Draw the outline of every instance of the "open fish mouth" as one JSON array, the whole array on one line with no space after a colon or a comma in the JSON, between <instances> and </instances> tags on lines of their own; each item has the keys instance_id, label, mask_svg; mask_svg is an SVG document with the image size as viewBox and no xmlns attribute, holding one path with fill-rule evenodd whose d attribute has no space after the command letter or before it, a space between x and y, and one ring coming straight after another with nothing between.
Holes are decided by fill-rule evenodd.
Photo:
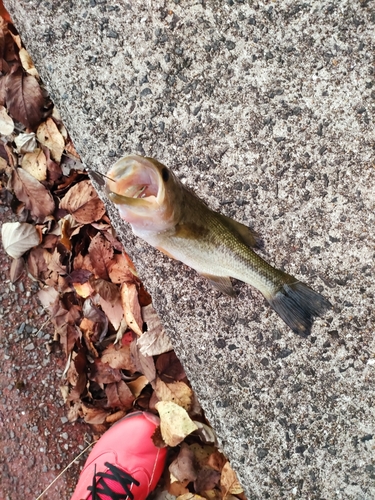
<instances>
[{"instance_id":1,"label":"open fish mouth","mask_svg":"<svg viewBox=\"0 0 375 500\"><path fill-rule=\"evenodd\" d=\"M107 175L109 179L106 184L107 194L114 203L119 204L134 204L131 200L140 199L153 203L159 201L162 197L164 191L161 176L159 170L149 161L145 158L136 155L132 155L121 159L115 163Z\"/></svg>"}]
</instances>

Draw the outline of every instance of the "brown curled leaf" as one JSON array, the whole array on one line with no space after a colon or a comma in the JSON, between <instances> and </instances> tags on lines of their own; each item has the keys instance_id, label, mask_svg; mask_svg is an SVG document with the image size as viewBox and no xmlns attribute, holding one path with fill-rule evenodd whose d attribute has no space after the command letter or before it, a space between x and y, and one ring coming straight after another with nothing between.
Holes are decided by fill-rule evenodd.
<instances>
[{"instance_id":1,"label":"brown curled leaf","mask_svg":"<svg viewBox=\"0 0 375 500\"><path fill-rule=\"evenodd\" d=\"M35 130L41 122L45 113L44 108L45 100L41 89L36 79L32 76L25 73L20 65L16 70L11 72L6 75L5 86L5 98L6 106L11 116L31 130Z\"/></svg>"},{"instance_id":2,"label":"brown curled leaf","mask_svg":"<svg viewBox=\"0 0 375 500\"><path fill-rule=\"evenodd\" d=\"M17 198L24 203L27 209L37 218L44 218L54 212L55 208L55 204L51 193L40 182L27 172L21 168L18 168L12 171L12 179L11 184Z\"/></svg>"},{"instance_id":3,"label":"brown curled leaf","mask_svg":"<svg viewBox=\"0 0 375 500\"><path fill-rule=\"evenodd\" d=\"M89 180L84 180L73 186L63 198L60 203L60 208L67 210L74 218L78 222L82 224L89 224L102 218L105 213L105 208L103 203L99 198L94 188Z\"/></svg>"}]
</instances>

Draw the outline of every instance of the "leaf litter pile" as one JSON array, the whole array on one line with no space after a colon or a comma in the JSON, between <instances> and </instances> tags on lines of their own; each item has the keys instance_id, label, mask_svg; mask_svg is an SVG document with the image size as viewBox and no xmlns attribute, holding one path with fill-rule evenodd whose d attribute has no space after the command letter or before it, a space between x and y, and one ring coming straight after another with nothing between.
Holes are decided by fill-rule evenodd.
<instances>
[{"instance_id":1,"label":"leaf litter pile","mask_svg":"<svg viewBox=\"0 0 375 500\"><path fill-rule=\"evenodd\" d=\"M15 283L25 271L40 284L39 300L48 313L55 330L54 342L61 345L67 361L61 390L70 422L81 419L90 424L95 435L102 434L109 426L130 412L144 410L159 414L161 423L153 438L156 445L170 447L167 465L156 497L161 500L165 498L183 500L205 498L209 500L245 498L241 487L225 456L218 449L215 434L208 424L180 363L153 307L151 298L138 278L134 266L114 233L104 207L86 173L57 111L49 99L33 64L9 18L0 18L0 176L1 202L10 204L20 222L2 224L2 242L6 251L13 259L10 270L10 279Z\"/></svg>"}]
</instances>

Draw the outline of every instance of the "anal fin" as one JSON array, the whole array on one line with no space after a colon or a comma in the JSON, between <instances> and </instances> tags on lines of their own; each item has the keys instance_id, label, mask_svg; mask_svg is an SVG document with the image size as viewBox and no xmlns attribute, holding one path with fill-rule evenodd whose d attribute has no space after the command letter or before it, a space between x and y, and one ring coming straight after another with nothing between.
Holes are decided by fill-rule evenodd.
<instances>
[{"instance_id":1,"label":"anal fin","mask_svg":"<svg viewBox=\"0 0 375 500\"><path fill-rule=\"evenodd\" d=\"M230 278L228 277L217 276L208 274L202 274L204 273L200 274L205 277L209 281L212 286L221 292L226 294L230 296L236 296L236 292L233 288Z\"/></svg>"}]
</instances>

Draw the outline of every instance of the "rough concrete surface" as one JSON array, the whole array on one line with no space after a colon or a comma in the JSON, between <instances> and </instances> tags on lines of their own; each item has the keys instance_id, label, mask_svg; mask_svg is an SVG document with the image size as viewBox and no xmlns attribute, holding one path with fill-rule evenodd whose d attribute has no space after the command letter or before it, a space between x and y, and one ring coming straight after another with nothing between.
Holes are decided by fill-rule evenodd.
<instances>
[{"instance_id":1,"label":"rough concrete surface","mask_svg":"<svg viewBox=\"0 0 375 500\"><path fill-rule=\"evenodd\" d=\"M207 282L181 264L173 262L135 238L110 205L110 214L154 301L201 402L250 498L375 499L374 406L374 202L374 110L375 104L374 51L375 2L359 0L312 1L185 0L181 1L109 0L72 1L5 0L8 7L86 165L104 171L121 155L133 152L150 155L168 165L212 207L257 229L265 243L264 257L321 291L335 306L325 319L316 321L311 338L295 337L252 287L237 282L238 299L224 297L211 290Z\"/></svg>"}]
</instances>

